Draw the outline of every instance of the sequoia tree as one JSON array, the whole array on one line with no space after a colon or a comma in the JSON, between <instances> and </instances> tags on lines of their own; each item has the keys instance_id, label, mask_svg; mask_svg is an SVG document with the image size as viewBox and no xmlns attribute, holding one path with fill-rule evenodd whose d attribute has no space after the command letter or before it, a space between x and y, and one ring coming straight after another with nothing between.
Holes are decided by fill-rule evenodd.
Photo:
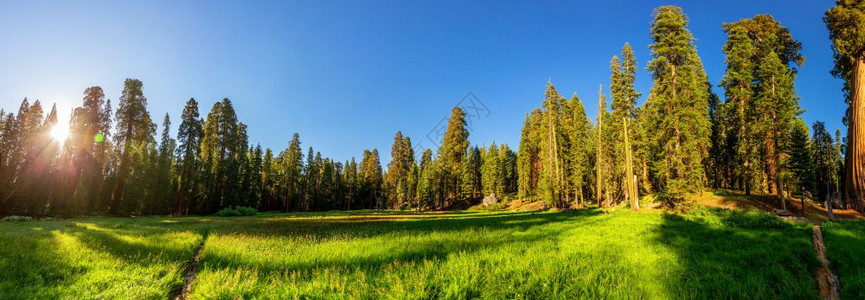
<instances>
[{"instance_id":1,"label":"sequoia tree","mask_svg":"<svg viewBox=\"0 0 865 300\"><path fill-rule=\"evenodd\" d=\"M468 137L469 133L466 127L465 111L459 107L454 107L447 125L444 138L437 152L438 157L436 159L439 165L442 178L445 183L444 191L446 195L446 199L450 201L456 200L460 194L463 165L466 160L467 150L469 146Z\"/></svg>"},{"instance_id":2,"label":"sequoia tree","mask_svg":"<svg viewBox=\"0 0 865 300\"><path fill-rule=\"evenodd\" d=\"M828 27L833 45L835 64L832 74L845 80L844 89L846 96L846 101L849 105L844 120L848 128L846 154L845 198L859 211L865 210L865 2L856 0L836 0L836 6L827 11L824 20Z\"/></svg>"},{"instance_id":3,"label":"sequoia tree","mask_svg":"<svg viewBox=\"0 0 865 300\"><path fill-rule=\"evenodd\" d=\"M177 137L179 144L176 150L176 156L181 168L178 186L177 200L174 212L175 215L181 215L185 213L184 208L184 197L187 195L194 197L194 193L190 191L191 185L195 184L195 180L190 180L190 178L196 179L198 162L199 144L201 140L202 130L202 125L199 117L198 103L194 98L190 98L187 102L182 113Z\"/></svg>"},{"instance_id":4,"label":"sequoia tree","mask_svg":"<svg viewBox=\"0 0 865 300\"><path fill-rule=\"evenodd\" d=\"M112 214L120 214L127 180L129 173L141 167L133 162L132 155L138 149L144 149L143 144L154 142L155 125L151 120L147 107L147 100L143 94L141 81L136 79L126 79L116 114L117 130L115 138L119 160L119 165L117 171L117 176L111 199L109 209Z\"/></svg>"}]
</instances>

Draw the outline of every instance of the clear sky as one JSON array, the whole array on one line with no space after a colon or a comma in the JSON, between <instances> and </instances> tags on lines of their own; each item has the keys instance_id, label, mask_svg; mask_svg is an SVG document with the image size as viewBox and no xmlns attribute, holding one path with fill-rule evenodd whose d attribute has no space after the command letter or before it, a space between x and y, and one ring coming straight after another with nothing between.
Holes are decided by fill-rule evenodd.
<instances>
[{"instance_id":1,"label":"clear sky","mask_svg":"<svg viewBox=\"0 0 865 300\"><path fill-rule=\"evenodd\" d=\"M164 113L170 113L175 133L184 102L194 96L204 117L213 103L225 97L232 99L240 119L249 126L250 142L279 151L285 148L293 132L299 132L305 153L308 146L338 160L359 157L364 149L378 148L386 164L394 134L398 129L426 147L435 148L427 135L469 91L489 109L473 125L469 138L473 144L506 143L517 148L524 115L540 105L548 78L564 96L577 92L593 119L597 112L598 84L603 84L608 95L610 59L626 41L632 44L640 67L636 83L644 102L651 86L646 67L652 8L668 4L681 5L688 16L698 50L712 83L718 85L725 68L722 46L726 38L720 24L760 14L773 14L802 44L806 60L795 83L807 123L822 119L831 131L842 128L841 119L845 109L841 91L842 82L829 74L833 64L828 32L821 19L834 0L777 1L441 1L377 1L316 0L302 1L2 1L0 11L0 108L15 111L23 98L57 104L62 120L68 120L72 107L79 106L86 86L101 85L116 108L125 77L142 79L151 114L160 126Z\"/></svg>"}]
</instances>

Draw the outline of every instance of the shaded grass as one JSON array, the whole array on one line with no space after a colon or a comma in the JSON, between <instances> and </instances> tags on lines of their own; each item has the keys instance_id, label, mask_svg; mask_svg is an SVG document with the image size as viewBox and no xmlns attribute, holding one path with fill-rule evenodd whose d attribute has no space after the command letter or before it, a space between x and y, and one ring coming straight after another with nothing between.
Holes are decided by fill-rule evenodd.
<instances>
[{"instance_id":1,"label":"shaded grass","mask_svg":"<svg viewBox=\"0 0 865 300\"><path fill-rule=\"evenodd\" d=\"M839 278L841 289L842 298L849 299L865 299L865 221L837 221L833 222L828 222L823 225L824 240L827 251L827 257L830 262L830 268Z\"/></svg>"},{"instance_id":2,"label":"shaded grass","mask_svg":"<svg viewBox=\"0 0 865 300\"><path fill-rule=\"evenodd\" d=\"M776 217L756 210L742 211L733 211L722 209L703 209L687 215L664 215L665 221L661 227L658 241L666 245L676 253L677 268L673 268L676 280L667 280L666 284L670 290L680 290L676 298L695 299L724 299L737 298L760 299L818 299L819 295L814 275L818 264L811 242L811 227L807 224L794 224L785 222Z\"/></svg>"},{"instance_id":3,"label":"shaded grass","mask_svg":"<svg viewBox=\"0 0 865 300\"><path fill-rule=\"evenodd\" d=\"M805 299L818 297L813 274L817 264L810 242L810 227L794 225L754 212L735 212L708 209L685 215L621 212L607 214L598 210L559 212L482 213L462 212L431 213L376 211L284 214L267 213L254 217L222 217L92 219L0 223L0 298L165 298L181 286L183 273L202 238L201 232L209 232L190 296L194 298L317 298L340 299L399 298L643 298L692 299L715 298L784 298Z\"/></svg>"}]
</instances>

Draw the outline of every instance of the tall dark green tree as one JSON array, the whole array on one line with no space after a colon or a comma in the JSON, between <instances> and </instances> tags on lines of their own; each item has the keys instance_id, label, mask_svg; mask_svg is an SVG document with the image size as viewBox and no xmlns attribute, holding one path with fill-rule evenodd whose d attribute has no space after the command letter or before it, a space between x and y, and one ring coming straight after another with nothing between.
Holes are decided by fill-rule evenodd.
<instances>
[{"instance_id":1,"label":"tall dark green tree","mask_svg":"<svg viewBox=\"0 0 865 300\"><path fill-rule=\"evenodd\" d=\"M566 154L568 164L566 165L568 187L570 187L578 205L585 205L585 192L588 187L590 174L592 168L588 153L592 151L590 143L591 122L587 116L583 104L575 92L572 97L567 103L565 123L569 129L566 133L568 136L569 143Z\"/></svg>"},{"instance_id":2,"label":"tall dark green tree","mask_svg":"<svg viewBox=\"0 0 865 300\"><path fill-rule=\"evenodd\" d=\"M756 78L759 83L755 106L761 113L760 132L765 134L766 142L771 145L767 149L767 155L771 156L772 163L768 165L770 169L768 174L774 175L775 186L781 208L786 210L781 172L781 146L782 140L787 138L787 134L793 121L799 113L798 98L795 94L793 79L794 74L784 65L776 53L772 52L762 60L758 70Z\"/></svg>"},{"instance_id":3,"label":"tall dark green tree","mask_svg":"<svg viewBox=\"0 0 865 300\"><path fill-rule=\"evenodd\" d=\"M201 141L203 132L198 107L198 103L194 98L190 98L186 103L181 116L181 124L179 125L177 138L179 143L175 154L180 167L177 197L177 201L174 211L174 215L179 216L189 212L188 207L184 207L185 203L185 197L189 197L190 207L196 207L196 201L195 197L197 193L195 189L199 173L200 163L198 159Z\"/></svg>"},{"instance_id":4,"label":"tall dark green tree","mask_svg":"<svg viewBox=\"0 0 865 300\"><path fill-rule=\"evenodd\" d=\"M354 157L352 157L351 160L346 162L345 170L343 173L343 183L346 188L346 195L345 206L341 209L350 210L352 206L352 202L354 201L358 194L358 167Z\"/></svg>"},{"instance_id":5,"label":"tall dark green tree","mask_svg":"<svg viewBox=\"0 0 865 300\"><path fill-rule=\"evenodd\" d=\"M504 181L503 183L504 171L498 148L494 141L485 152L482 161L483 163L481 169L482 191L483 195L489 195L495 193L499 196L503 195L504 191Z\"/></svg>"},{"instance_id":6,"label":"tall dark green tree","mask_svg":"<svg viewBox=\"0 0 865 300\"><path fill-rule=\"evenodd\" d=\"M11 207L9 200L13 184L13 180L15 171L13 167L14 163L11 158L15 150L17 140L16 123L15 116L11 113L0 110L0 205L0 214L8 214Z\"/></svg>"},{"instance_id":7,"label":"tall dark green tree","mask_svg":"<svg viewBox=\"0 0 865 300\"><path fill-rule=\"evenodd\" d=\"M31 197L28 210L32 214L39 216L43 216L49 213L50 205L54 197L54 189L46 189L37 185L36 182L46 182L51 186L56 186L55 175L55 165L59 149L59 141L55 140L51 135L52 131L57 124L57 108L54 104L38 130L37 136L35 138L37 151L30 165L30 176L31 183L29 193Z\"/></svg>"},{"instance_id":8,"label":"tall dark green tree","mask_svg":"<svg viewBox=\"0 0 865 300\"><path fill-rule=\"evenodd\" d=\"M461 107L454 107L452 111L448 122L443 140L437 152L437 158L441 179L444 183L445 202L444 207L459 199L461 185L462 173L466 159L467 150L469 146L468 138L469 133L466 127L466 122L465 113Z\"/></svg>"},{"instance_id":9,"label":"tall dark green tree","mask_svg":"<svg viewBox=\"0 0 865 300\"><path fill-rule=\"evenodd\" d=\"M518 198L523 199L535 196L539 193L537 187L540 179L541 163L541 159L540 139L542 136L542 128L543 114L540 109L535 109L531 113L526 115L521 134L517 166L519 179L518 186Z\"/></svg>"},{"instance_id":10,"label":"tall dark green tree","mask_svg":"<svg viewBox=\"0 0 865 300\"><path fill-rule=\"evenodd\" d=\"M418 195L418 208L419 210L425 207L433 207L436 203L434 200L437 194L437 187L435 183L436 174L436 170L431 149L426 149L422 152L419 167L419 175L417 191Z\"/></svg>"},{"instance_id":11,"label":"tall dark green tree","mask_svg":"<svg viewBox=\"0 0 865 300\"><path fill-rule=\"evenodd\" d=\"M786 144L785 148L790 161L790 170L792 174L791 192L799 195L803 202L807 198L811 198L817 194L815 180L814 152L812 148L812 143L809 138L809 128L801 118L796 118L792 125L789 140Z\"/></svg>"},{"instance_id":12,"label":"tall dark green tree","mask_svg":"<svg viewBox=\"0 0 865 300\"><path fill-rule=\"evenodd\" d=\"M562 158L560 151L560 132L561 114L562 107L559 94L553 85L548 82L545 94L545 98L542 104L543 108L543 136L540 140L540 147L541 151L540 156L542 163L542 171L540 175L538 186L538 191L543 199L548 203L560 207L565 199L562 195L563 186Z\"/></svg>"},{"instance_id":13,"label":"tall dark green tree","mask_svg":"<svg viewBox=\"0 0 865 300\"><path fill-rule=\"evenodd\" d=\"M302 183L303 157L299 135L295 132L287 148L282 154L282 184L284 188L283 205L284 211L289 211L293 210L296 203L299 203L303 195L302 188Z\"/></svg>"},{"instance_id":14,"label":"tall dark green tree","mask_svg":"<svg viewBox=\"0 0 865 300\"><path fill-rule=\"evenodd\" d=\"M632 141L626 141L624 137L633 138L630 127L625 131L625 125L632 123L636 115L636 101L641 95L634 87L636 76L636 62L634 54L629 44L625 43L622 50L622 58L621 63L618 56L614 56L611 63L611 83L610 87L612 99L612 105L611 119L607 127L612 137L612 149L611 153L612 159L611 178L615 189L620 192L614 193L614 201L619 202L623 200L622 196L635 197L630 194L635 191L633 169L633 162L627 164L629 155L632 157L633 148L631 147ZM636 203L636 199L631 199L632 204Z\"/></svg>"},{"instance_id":15,"label":"tall dark green tree","mask_svg":"<svg viewBox=\"0 0 865 300\"><path fill-rule=\"evenodd\" d=\"M764 134L763 160L768 191L776 193L781 199L784 194L781 178L784 166L781 158L780 139L786 138L789 131L789 125L793 118L784 114L782 107L775 107L781 111L764 108L766 95L783 98L784 105L775 101L778 106L794 105L798 111L798 100L793 89L793 79L797 71L795 67L790 67L791 60L801 65L805 59L797 52L802 47L789 35L789 31L768 15L758 15L750 22L751 34L757 37L754 43L757 50L755 78L755 97L754 106L756 110L762 112L757 119L756 132ZM776 75L788 72L784 79ZM781 201L782 209L786 206ZM792 98L792 101L785 98Z\"/></svg>"},{"instance_id":16,"label":"tall dark green tree","mask_svg":"<svg viewBox=\"0 0 865 300\"><path fill-rule=\"evenodd\" d=\"M496 192L503 195L508 194L513 194L517 192L517 154L506 144L500 144L498 151L498 157L500 166L499 171L500 180L495 188L500 191Z\"/></svg>"},{"instance_id":17,"label":"tall dark green tree","mask_svg":"<svg viewBox=\"0 0 865 300\"><path fill-rule=\"evenodd\" d=\"M364 151L362 159L358 167L359 195L362 207L357 208L384 208L384 201L382 185L383 185L383 173L379 157L379 153L377 149Z\"/></svg>"},{"instance_id":18,"label":"tall dark green tree","mask_svg":"<svg viewBox=\"0 0 865 300\"><path fill-rule=\"evenodd\" d=\"M249 207L262 207L261 199L263 192L263 179L264 169L263 152L260 145L256 145L255 147L250 147L247 153L246 161L244 165L244 179L241 185L244 188L242 197L243 201L242 205Z\"/></svg>"},{"instance_id":19,"label":"tall dark green tree","mask_svg":"<svg viewBox=\"0 0 865 300\"><path fill-rule=\"evenodd\" d=\"M829 132L827 131L823 122L818 121L813 123L812 127L813 131L812 142L813 158L815 170L815 180L817 191L816 197L821 201L826 201L834 193L839 192L838 177L838 151L836 151L833 139Z\"/></svg>"},{"instance_id":20,"label":"tall dark green tree","mask_svg":"<svg viewBox=\"0 0 865 300\"><path fill-rule=\"evenodd\" d=\"M212 212L230 205L237 205L241 189L240 184L241 180L240 171L247 148L247 138L244 125L238 122L236 113L230 100L226 98L219 102L215 103L203 124L203 132L199 156L203 166L205 212Z\"/></svg>"},{"instance_id":21,"label":"tall dark green tree","mask_svg":"<svg viewBox=\"0 0 865 300\"><path fill-rule=\"evenodd\" d=\"M727 55L727 70L721 84L725 89L727 101L720 116L726 117L721 124L723 128L712 133L720 133L713 140L713 146L724 144L724 148L713 148L713 162L726 162L731 165L728 171L733 178L727 178L728 187L742 189L748 194L754 189L777 193L780 171L775 160L775 154L778 150L773 140L766 138L764 129L770 126L758 108L761 89L772 84L762 82L765 78L759 76L771 71L761 71L765 59L774 54L788 72L795 75L797 66L803 65L805 57L800 54L801 43L793 38L790 31L769 15L757 15L750 19L743 19L736 22L723 24L723 29L728 35L728 39L723 49Z\"/></svg>"},{"instance_id":22,"label":"tall dark green tree","mask_svg":"<svg viewBox=\"0 0 865 300\"><path fill-rule=\"evenodd\" d=\"M656 114L654 132L650 138L658 151L658 160L654 161L658 188L675 203L684 198L685 193L698 192L704 186L705 180L703 162L707 155L709 146L710 126L708 118L708 94L705 87L708 80L693 42L694 39L687 27L688 21L681 8L674 6L663 6L655 10L651 30L652 43L650 49L653 57L648 66L654 82L648 105L655 106L650 112Z\"/></svg>"},{"instance_id":23,"label":"tall dark green tree","mask_svg":"<svg viewBox=\"0 0 865 300\"><path fill-rule=\"evenodd\" d=\"M481 150L477 147L470 147L466 156L466 160L463 166L461 184L462 182L461 191L462 199L464 199L468 202L481 198L483 194L482 177L481 171L483 160Z\"/></svg>"},{"instance_id":24,"label":"tall dark green tree","mask_svg":"<svg viewBox=\"0 0 865 300\"><path fill-rule=\"evenodd\" d=\"M114 135L118 160L115 183L112 194L109 210L113 215L123 214L122 206L129 206L127 202L136 201L124 196L127 180L131 173L143 171L143 167L134 161L135 155L144 156L146 149L146 145L154 142L155 126L147 110L147 100L144 96L141 81L136 79L128 79L124 82L124 86L117 111L115 115L117 131Z\"/></svg>"},{"instance_id":25,"label":"tall dark green tree","mask_svg":"<svg viewBox=\"0 0 865 300\"><path fill-rule=\"evenodd\" d=\"M310 205L313 199L317 199L319 192L319 172L321 167L320 160L320 154L315 153L312 147L309 147L306 157L306 162L303 169L303 178L304 194L299 209L303 211L307 211L310 209Z\"/></svg>"},{"instance_id":26,"label":"tall dark green tree","mask_svg":"<svg viewBox=\"0 0 865 300\"><path fill-rule=\"evenodd\" d=\"M106 99L102 87L95 86L85 89L82 107L74 108L70 122L70 136L67 142L69 153L67 157L70 161L64 162L64 167L73 169L73 175L66 182L72 186L62 188L58 193L68 194L60 197L73 197L67 208L70 214L93 211L102 201L101 191L104 183L104 177L107 147L105 141L109 133L111 123L110 116L110 102Z\"/></svg>"},{"instance_id":27,"label":"tall dark green tree","mask_svg":"<svg viewBox=\"0 0 865 300\"><path fill-rule=\"evenodd\" d=\"M280 166L279 168L278 158L274 157L273 150L269 148L265 148L262 160L261 183L261 208L264 210L279 210L281 206L278 201L280 193L278 187Z\"/></svg>"},{"instance_id":28,"label":"tall dark green tree","mask_svg":"<svg viewBox=\"0 0 865 300\"><path fill-rule=\"evenodd\" d=\"M727 25L725 29L729 36L723 49L727 56L727 69L721 84L725 89L726 103L725 108L729 111L725 129L732 138L730 148L735 148L731 152L735 153L736 168L735 172L737 187L744 190L746 194L750 194L754 177L761 162L757 155L759 147L757 142L759 138L753 128L756 124L755 120L758 116L758 112L753 109L753 100L754 64L752 60L756 52L748 35L747 29L743 26ZM714 142L720 145L720 140Z\"/></svg>"},{"instance_id":29,"label":"tall dark green tree","mask_svg":"<svg viewBox=\"0 0 865 300\"><path fill-rule=\"evenodd\" d=\"M388 196L392 203L388 206L399 209L403 207L403 205L409 201L411 197L409 180L410 174L415 162L413 150L411 145L411 141L409 137L404 137L399 130L395 136L391 151L392 160L388 165L387 180L388 192Z\"/></svg>"},{"instance_id":30,"label":"tall dark green tree","mask_svg":"<svg viewBox=\"0 0 865 300\"><path fill-rule=\"evenodd\" d=\"M176 151L177 143L175 139L171 138L170 133L171 122L168 114L166 114L163 121L158 152L158 156L156 170L157 174L156 185L154 188L155 195L151 210L152 213L167 213L171 211L169 208L172 203L171 199L175 184L173 168L175 163L174 156L174 152Z\"/></svg>"}]
</instances>

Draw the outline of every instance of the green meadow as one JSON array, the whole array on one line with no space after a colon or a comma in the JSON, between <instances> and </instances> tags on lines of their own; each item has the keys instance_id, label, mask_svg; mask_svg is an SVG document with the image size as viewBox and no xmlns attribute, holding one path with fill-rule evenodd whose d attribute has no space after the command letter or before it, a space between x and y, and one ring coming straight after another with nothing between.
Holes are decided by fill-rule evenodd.
<instances>
[{"instance_id":1,"label":"green meadow","mask_svg":"<svg viewBox=\"0 0 865 300\"><path fill-rule=\"evenodd\" d=\"M394 298L405 299L432 298L456 299L477 298L635 298L660 299L744 298L755 299L819 299L814 273L818 265L811 243L811 226L791 223L764 214L703 209L684 215L647 212L605 212L598 210L555 212L475 212L421 213L381 211L287 214L262 214L254 217L122 218L93 218L12 222L0 222L0 299L65 298L173 298L183 286L185 274L197 250L203 246L189 298L311 298L344 299ZM828 226L826 239L831 259L855 261L858 251L851 246L848 252L834 251L839 239L852 239L842 225ZM860 264L854 268L838 268L843 286L857 280L860 288L849 296L862 295Z\"/></svg>"},{"instance_id":2,"label":"green meadow","mask_svg":"<svg viewBox=\"0 0 865 300\"><path fill-rule=\"evenodd\" d=\"M838 222L830 222L823 225L824 240L826 245L827 257L830 262L830 269L838 276L840 281L842 298L851 299L865 299L865 254L865 221L840 221Z\"/></svg>"}]
</instances>

